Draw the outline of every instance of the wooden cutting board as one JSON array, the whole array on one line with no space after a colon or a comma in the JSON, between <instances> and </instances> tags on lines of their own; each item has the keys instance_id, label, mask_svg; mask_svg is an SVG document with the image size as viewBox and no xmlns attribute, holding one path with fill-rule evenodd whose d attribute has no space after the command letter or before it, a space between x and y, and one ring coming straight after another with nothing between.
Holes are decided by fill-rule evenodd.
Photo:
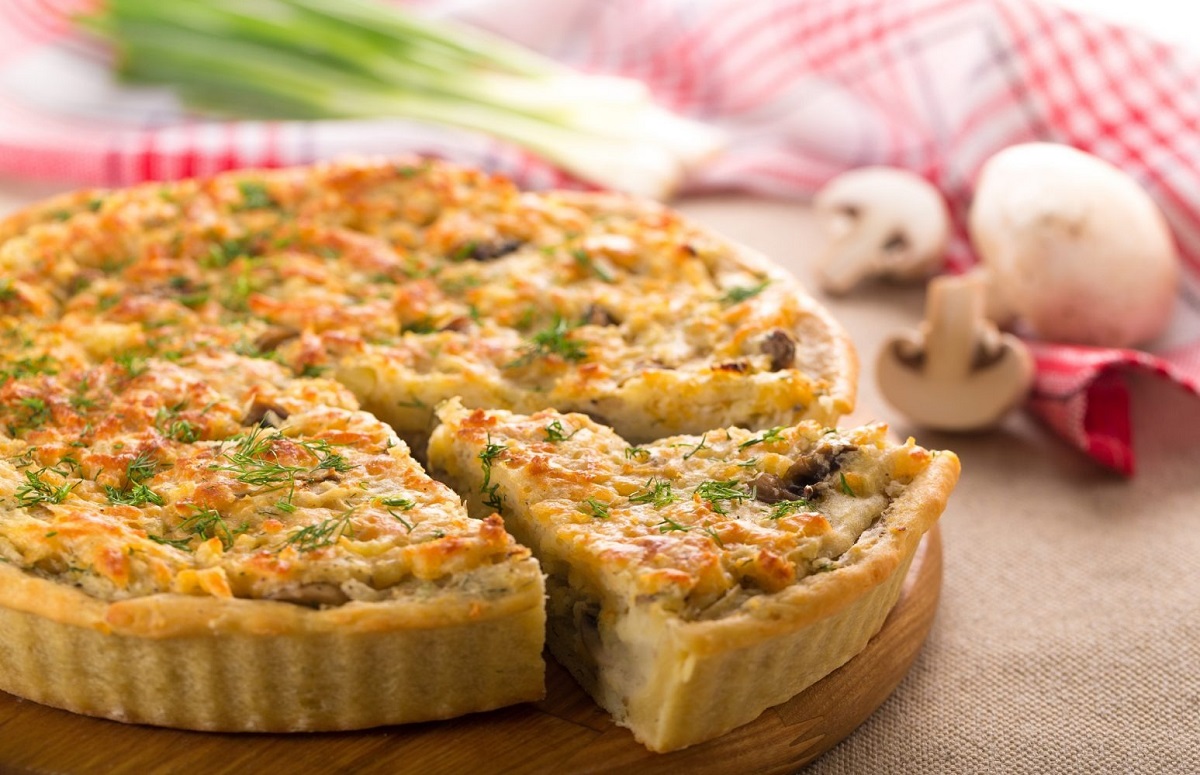
<instances>
[{"instance_id":1,"label":"wooden cutting board","mask_svg":"<svg viewBox=\"0 0 1200 775\"><path fill-rule=\"evenodd\" d=\"M622 771L644 773L792 773L852 733L894 690L919 652L933 621L941 585L942 557L940 536L936 528L924 540L914 560L900 598L879 633L859 656L787 703L771 708L755 721L713 741L669 754L651 754L598 708L552 660L548 660L546 700L447 721L342 733L275 735L201 733L129 725L75 715L0 693L0 771L80 774L190 772L435 772L439 773L550 772L560 775Z\"/></svg>"}]
</instances>

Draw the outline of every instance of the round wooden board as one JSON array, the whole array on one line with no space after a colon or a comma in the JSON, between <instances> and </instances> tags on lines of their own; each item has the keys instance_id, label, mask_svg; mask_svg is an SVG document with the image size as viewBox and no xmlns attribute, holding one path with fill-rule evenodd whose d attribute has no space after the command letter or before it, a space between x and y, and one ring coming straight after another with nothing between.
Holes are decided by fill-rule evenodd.
<instances>
[{"instance_id":1,"label":"round wooden board","mask_svg":"<svg viewBox=\"0 0 1200 775\"><path fill-rule=\"evenodd\" d=\"M71 773L244 772L274 770L292 772L431 772L446 773L517 772L590 773L621 771L645 773L795 772L853 732L890 694L910 668L932 625L941 585L942 555L940 536L936 527L924 540L912 564L900 598L878 634L856 658L788 702L765 711L758 719L716 740L669 754L653 754L636 742L628 731L615 725L553 660L548 660L546 700L447 721L342 733L287 735L215 734L136 726L85 717L0 694L0 771Z\"/></svg>"}]
</instances>

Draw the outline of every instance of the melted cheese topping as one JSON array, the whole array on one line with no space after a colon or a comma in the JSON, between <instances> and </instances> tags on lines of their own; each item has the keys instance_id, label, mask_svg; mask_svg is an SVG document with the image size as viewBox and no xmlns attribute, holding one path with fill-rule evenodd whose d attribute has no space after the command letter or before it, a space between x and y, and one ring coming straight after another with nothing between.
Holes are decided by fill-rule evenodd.
<instances>
[{"instance_id":1,"label":"melted cheese topping","mask_svg":"<svg viewBox=\"0 0 1200 775\"><path fill-rule=\"evenodd\" d=\"M745 420L830 410L820 401L842 369L816 306L776 278L747 270L734 249L661 209L593 208L568 194L523 194L506 181L449 165L364 163L253 173L65 197L0 225L0 560L110 600L159 592L284 599L316 605L383 596L459 574L485 574L522 552L495 521L469 521L455 495L423 474L400 439L422 439L438 402L459 394L470 404L533 410L549 405L603 413L628 435L685 425L701 404ZM683 536L680 552L708 552L705 524ZM646 548L660 537L653 526L676 513L672 505L646 530ZM770 550L791 561L810 550L781 545ZM360 411L359 401L400 432Z\"/></svg>"},{"instance_id":2,"label":"melted cheese topping","mask_svg":"<svg viewBox=\"0 0 1200 775\"><path fill-rule=\"evenodd\" d=\"M458 394L469 403L533 410L547 405L602 414L629 436L679 427L689 415L659 395L664 379L677 378L698 392L693 398L725 411L735 403L748 421L774 414L831 413L821 401L845 366L833 356L826 324L808 299L774 278L747 271L734 249L662 209L633 208L593 211L569 195L522 193L506 181L445 164L351 164L225 176L211 180L149 186L70 199L17 220L27 228L0 245L0 268L8 279L1 312L62 323L95 358L184 354L220 347L278 360L302 375L331 371L406 438L415 439L430 425L432 405Z\"/></svg>"},{"instance_id":3,"label":"melted cheese topping","mask_svg":"<svg viewBox=\"0 0 1200 775\"><path fill-rule=\"evenodd\" d=\"M362 411L345 388L327 380L294 380L277 364L228 354L209 354L175 362L153 359L134 365L116 363L8 381L0 390L0 497L11 507L0 520L0 560L77 586L98 598L119 599L162 592L275 599L314 605L387 598L451 576L463 577L528 553L509 538L498 521L470 520L454 492L426 476L390 428Z\"/></svg>"},{"instance_id":4,"label":"melted cheese topping","mask_svg":"<svg viewBox=\"0 0 1200 775\"><path fill-rule=\"evenodd\" d=\"M782 590L811 574L830 571L853 559L853 546L913 478L928 466L932 454L908 441L905 445L888 444L883 424L838 432L811 422L754 432L734 427L635 446L585 416L545 411L530 415L465 409L453 401L438 412L444 424L433 435L430 462L473 495L478 514L497 508L520 538L552 555L569 556L573 576L582 572L641 601L652 599L690 619L728 614L752 596Z\"/></svg>"}]
</instances>

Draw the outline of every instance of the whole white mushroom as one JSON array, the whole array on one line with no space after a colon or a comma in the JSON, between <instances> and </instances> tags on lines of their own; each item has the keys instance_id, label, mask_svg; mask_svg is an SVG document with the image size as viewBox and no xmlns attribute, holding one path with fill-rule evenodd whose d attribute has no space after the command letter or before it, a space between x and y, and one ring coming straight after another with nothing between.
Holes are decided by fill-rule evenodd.
<instances>
[{"instance_id":1,"label":"whole white mushroom","mask_svg":"<svg viewBox=\"0 0 1200 775\"><path fill-rule=\"evenodd\" d=\"M864 167L839 175L823 187L814 198L814 210L824 229L827 241L818 261L818 281L824 291L836 294L846 293L868 278L883 278L903 280L924 279L940 266L949 234L949 217L946 205L938 189L919 175L898 168L882 167Z\"/></svg>"},{"instance_id":2,"label":"whole white mushroom","mask_svg":"<svg viewBox=\"0 0 1200 775\"><path fill-rule=\"evenodd\" d=\"M1151 198L1131 177L1105 161L1065 145L1034 143L1011 146L992 157L981 170L969 216L970 236L987 282L989 315L1002 324L1019 318L1040 338L1051 341L1126 348L1160 336L1169 323L1177 290L1179 269L1176 251L1165 219Z\"/></svg>"}]
</instances>

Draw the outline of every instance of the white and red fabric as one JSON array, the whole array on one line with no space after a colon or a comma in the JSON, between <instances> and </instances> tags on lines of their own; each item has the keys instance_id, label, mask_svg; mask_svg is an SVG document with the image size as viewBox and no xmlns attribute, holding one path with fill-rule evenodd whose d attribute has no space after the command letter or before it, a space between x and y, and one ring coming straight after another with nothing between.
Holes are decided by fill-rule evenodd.
<instances>
[{"instance_id":1,"label":"white and red fabric","mask_svg":"<svg viewBox=\"0 0 1200 775\"><path fill-rule=\"evenodd\" d=\"M882 163L912 169L936 183L952 203L960 229L949 267L961 270L973 260L960 230L976 174L984 160L1007 145L1036 139L1066 143L1108 160L1140 180L1162 208L1178 241L1186 277L1180 308L1200 307L1200 57L1134 31L1035 0L555 0L412 0L414 7L481 25L582 69L638 77L669 108L726 129L730 148L687 180L686 192L736 189L771 196L806 198L832 177L852 167ZM0 174L106 186L213 173L237 167L290 165L350 153L426 152L504 172L530 188L576 184L550 165L514 147L476 135L397 120L297 122L206 121L187 116L163 90L118 88L107 75L105 51L71 33L69 15L96 0L0 0ZM1129 474L1134 468L1128 389L1122 375L1134 369L1159 374L1200 396L1199 342L1164 352L1096 349L1037 343L1038 381L1029 407L1061 436L1105 466Z\"/></svg>"}]
</instances>

